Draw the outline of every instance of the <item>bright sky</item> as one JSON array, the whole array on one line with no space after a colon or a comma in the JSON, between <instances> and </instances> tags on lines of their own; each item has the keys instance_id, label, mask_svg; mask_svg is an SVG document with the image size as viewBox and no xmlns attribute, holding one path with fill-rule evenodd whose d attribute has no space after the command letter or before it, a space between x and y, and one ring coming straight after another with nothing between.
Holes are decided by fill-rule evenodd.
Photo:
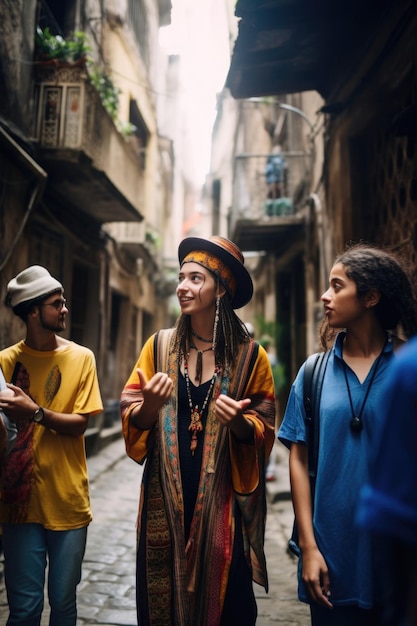
<instances>
[{"instance_id":1,"label":"bright sky","mask_svg":"<svg viewBox=\"0 0 417 626\"><path fill-rule=\"evenodd\" d=\"M216 94L223 89L230 63L229 37L226 8L226 0L172 0L171 26L161 30L160 43L172 54L177 54L181 56L182 80L184 91L184 100L190 108L187 114L188 134L193 143L192 149L196 159L196 177L202 184L209 168L211 133L216 111Z\"/></svg>"}]
</instances>

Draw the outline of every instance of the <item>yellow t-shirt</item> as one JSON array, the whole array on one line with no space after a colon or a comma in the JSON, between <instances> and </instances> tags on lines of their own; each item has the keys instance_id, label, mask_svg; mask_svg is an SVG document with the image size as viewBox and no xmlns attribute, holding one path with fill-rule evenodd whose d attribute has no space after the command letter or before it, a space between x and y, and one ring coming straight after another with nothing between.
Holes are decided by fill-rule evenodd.
<instances>
[{"instance_id":1,"label":"yellow t-shirt","mask_svg":"<svg viewBox=\"0 0 417 626\"><path fill-rule=\"evenodd\" d=\"M54 530L66 530L80 528L88 524L92 518L90 503L84 436L62 435L40 424L34 424L33 453L34 463L26 523L40 523L46 528ZM24 389L39 405L61 413L96 414L103 410L96 370L94 353L87 348L70 341L66 347L53 351L36 351L29 348L22 341L0 352L0 364L6 380ZM9 521L9 506L0 500L0 523Z\"/></svg>"}]
</instances>

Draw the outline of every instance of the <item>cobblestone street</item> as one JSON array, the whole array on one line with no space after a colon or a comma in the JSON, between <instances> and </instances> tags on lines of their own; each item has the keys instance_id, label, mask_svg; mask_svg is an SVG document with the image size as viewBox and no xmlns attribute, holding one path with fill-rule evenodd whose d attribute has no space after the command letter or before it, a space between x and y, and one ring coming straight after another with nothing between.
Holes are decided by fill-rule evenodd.
<instances>
[{"instance_id":1,"label":"cobblestone street","mask_svg":"<svg viewBox=\"0 0 417 626\"><path fill-rule=\"evenodd\" d=\"M91 487L91 495L94 519L89 529L83 569L83 576L78 595L78 626L136 626L135 595L135 525L141 468L125 456L123 440L119 439L88 459ZM310 626L308 608L296 599L296 560L289 556L286 550L286 544L293 520L289 491L286 451L278 444L274 453L278 457L275 470L277 480L268 484L269 496L266 547L270 589L267 595L260 586L255 585L258 607L257 626L267 626L275 624L285 624L289 626ZM7 617L7 606L3 580L0 586L0 625L5 624ZM48 606L46 598L41 626L48 626Z\"/></svg>"}]
</instances>

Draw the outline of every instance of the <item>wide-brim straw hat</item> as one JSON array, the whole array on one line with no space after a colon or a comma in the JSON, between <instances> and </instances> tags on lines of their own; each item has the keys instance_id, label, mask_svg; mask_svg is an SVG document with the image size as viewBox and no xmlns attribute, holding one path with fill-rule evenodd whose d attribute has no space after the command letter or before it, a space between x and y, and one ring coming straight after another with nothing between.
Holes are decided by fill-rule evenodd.
<instances>
[{"instance_id":1,"label":"wide-brim straw hat","mask_svg":"<svg viewBox=\"0 0 417 626\"><path fill-rule=\"evenodd\" d=\"M244 266L244 257L238 246L228 239L218 236L213 236L208 238L188 237L181 241L178 250L178 254L180 266L183 264L185 258L193 252L206 252L210 255L220 260L230 271L234 279L234 284L231 290L230 284L226 284L222 277L210 263L206 263L200 259L199 260L191 259L203 266L217 276L228 291L231 300L231 304L234 309L238 309L246 305L251 299L253 295L253 284L252 279L248 271Z\"/></svg>"}]
</instances>

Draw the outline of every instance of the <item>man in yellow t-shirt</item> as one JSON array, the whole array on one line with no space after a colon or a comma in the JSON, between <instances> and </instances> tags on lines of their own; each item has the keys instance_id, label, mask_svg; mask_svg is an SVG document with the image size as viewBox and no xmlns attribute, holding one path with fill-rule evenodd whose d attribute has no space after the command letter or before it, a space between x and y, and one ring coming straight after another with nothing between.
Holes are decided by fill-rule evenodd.
<instances>
[{"instance_id":1,"label":"man in yellow t-shirt","mask_svg":"<svg viewBox=\"0 0 417 626\"><path fill-rule=\"evenodd\" d=\"M9 607L8 625L39 624L43 606L46 561L48 561L48 591L51 610L49 626L76 626L76 588L80 580L88 526L92 518L90 504L84 436L89 416L103 411L94 356L91 350L59 336L65 328L65 318L68 311L62 285L42 266L34 265L24 270L8 283L7 300L13 311L26 323L26 339L0 352L0 365L13 396L0 397L0 408L17 427L17 436L13 446L4 457L0 475L0 521L3 531L5 578Z\"/></svg>"}]
</instances>

